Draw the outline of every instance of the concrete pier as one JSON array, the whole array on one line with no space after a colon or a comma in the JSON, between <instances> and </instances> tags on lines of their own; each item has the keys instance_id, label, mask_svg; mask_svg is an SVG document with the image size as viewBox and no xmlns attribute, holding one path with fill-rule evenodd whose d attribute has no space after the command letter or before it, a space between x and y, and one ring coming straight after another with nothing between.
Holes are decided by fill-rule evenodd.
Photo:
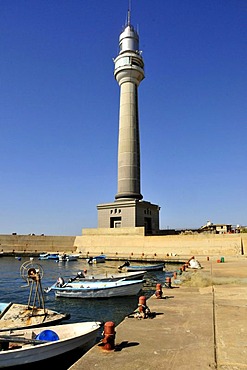
<instances>
[{"instance_id":1,"label":"concrete pier","mask_svg":"<svg viewBox=\"0 0 247 370\"><path fill-rule=\"evenodd\" d=\"M199 270L188 269L177 277L177 282L172 279L171 288L162 287L163 295L160 300L153 296L146 302L153 314L156 314L154 318L140 319L132 317L125 318L116 328L115 347L114 351L105 351L97 344L72 366L69 370L90 369L108 370L112 369L131 370L143 369L147 370L160 369L196 369L200 370L207 369L215 369L234 370L247 369L247 257L230 257L219 263L216 259L208 260L200 260L203 268Z\"/></svg>"}]
</instances>

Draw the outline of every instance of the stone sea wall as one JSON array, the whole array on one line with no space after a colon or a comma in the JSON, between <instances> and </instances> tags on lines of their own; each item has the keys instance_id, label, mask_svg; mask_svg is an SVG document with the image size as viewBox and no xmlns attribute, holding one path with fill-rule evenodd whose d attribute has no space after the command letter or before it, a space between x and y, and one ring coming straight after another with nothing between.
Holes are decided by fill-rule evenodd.
<instances>
[{"instance_id":1,"label":"stone sea wall","mask_svg":"<svg viewBox=\"0 0 247 370\"><path fill-rule=\"evenodd\" d=\"M66 251L73 252L75 251L74 243L76 236L57 236L35 235L0 235L0 251L7 253L34 253L57 252L62 252Z\"/></svg>"},{"instance_id":2,"label":"stone sea wall","mask_svg":"<svg viewBox=\"0 0 247 370\"><path fill-rule=\"evenodd\" d=\"M37 254L46 252L75 253L80 253L83 258L89 255L105 254L110 258L119 258L159 260L165 259L169 256L190 256L194 255L201 256L237 256L246 255L247 245L247 234L225 234L219 235L205 234L154 236L145 236L143 228L121 229L84 229L81 236L13 235L0 235L0 251L7 253L33 253Z\"/></svg>"},{"instance_id":3,"label":"stone sea wall","mask_svg":"<svg viewBox=\"0 0 247 370\"><path fill-rule=\"evenodd\" d=\"M216 256L220 257L225 255L234 256L244 255L247 247L247 234L195 234L189 235L145 236L143 228L136 228L136 232L121 229L121 234L117 234L117 229L85 229L82 236L76 236L75 243L78 252L85 256L89 254L105 254L109 257L114 258L122 257L132 259L147 259L152 260L165 259L169 256L190 256L194 255L209 256Z\"/></svg>"}]
</instances>

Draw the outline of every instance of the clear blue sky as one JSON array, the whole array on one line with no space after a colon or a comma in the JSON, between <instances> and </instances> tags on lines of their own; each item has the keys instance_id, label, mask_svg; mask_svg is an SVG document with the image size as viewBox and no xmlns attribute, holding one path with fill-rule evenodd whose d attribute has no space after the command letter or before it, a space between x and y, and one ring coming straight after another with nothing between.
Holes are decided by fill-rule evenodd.
<instances>
[{"instance_id":1,"label":"clear blue sky","mask_svg":"<svg viewBox=\"0 0 247 370\"><path fill-rule=\"evenodd\" d=\"M112 202L117 192L117 155L119 88L113 76L113 60L118 54L118 38L126 19L129 0L0 0L0 7L0 188L0 233L63 235L80 235L82 228L97 227L97 204ZM160 205L160 228L197 228L209 221L216 223L247 224L247 106L246 102L247 70L247 26L247 0L132 0L132 24L139 29L140 48L143 52L146 77L139 87L139 108L141 151L141 192L145 200Z\"/></svg>"}]
</instances>

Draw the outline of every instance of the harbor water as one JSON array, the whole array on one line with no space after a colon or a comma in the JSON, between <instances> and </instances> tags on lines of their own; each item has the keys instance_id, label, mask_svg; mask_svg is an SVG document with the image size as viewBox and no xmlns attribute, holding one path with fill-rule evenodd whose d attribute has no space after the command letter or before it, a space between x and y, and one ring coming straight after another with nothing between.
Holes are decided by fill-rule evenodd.
<instances>
[{"instance_id":1,"label":"harbor water","mask_svg":"<svg viewBox=\"0 0 247 370\"><path fill-rule=\"evenodd\" d=\"M115 261L107 261L104 263L89 265L84 258L76 261L60 262L53 260L40 260L36 256L30 261L30 257L21 258L9 257L2 257L0 260L0 302L11 302L27 304L28 300L30 287L28 287L27 282L22 278L26 275L21 273L23 270L23 263L31 262L34 266L39 265L43 274L41 282L43 289L47 288L56 282L60 276L66 281L70 278L76 276L79 271L87 270L87 273L91 275L104 274L108 277L117 272L117 267L123 262ZM145 283L142 290L138 296L122 297L106 299L91 299L55 298L54 292L45 293L45 307L60 312L65 312L70 314L70 320L63 322L99 321L103 322L112 321L117 325L128 315L137 308L140 295L145 295L148 299L155 291L157 283L164 284L167 276L171 276L179 267L173 264L166 265L163 271L153 271L145 274ZM67 369L69 365L63 362L59 369ZM71 365L76 359L76 355L70 359Z\"/></svg>"}]
</instances>

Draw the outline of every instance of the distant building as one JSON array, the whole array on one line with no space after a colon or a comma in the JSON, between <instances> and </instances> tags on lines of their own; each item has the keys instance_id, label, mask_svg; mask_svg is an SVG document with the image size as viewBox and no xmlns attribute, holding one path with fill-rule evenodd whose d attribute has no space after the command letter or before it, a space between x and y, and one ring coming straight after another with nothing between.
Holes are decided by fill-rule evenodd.
<instances>
[{"instance_id":1,"label":"distant building","mask_svg":"<svg viewBox=\"0 0 247 370\"><path fill-rule=\"evenodd\" d=\"M230 233L234 232L231 224L213 224L213 223L209 221L206 223L207 224L203 226L197 231L201 233L204 232L217 234L221 234Z\"/></svg>"}]
</instances>

